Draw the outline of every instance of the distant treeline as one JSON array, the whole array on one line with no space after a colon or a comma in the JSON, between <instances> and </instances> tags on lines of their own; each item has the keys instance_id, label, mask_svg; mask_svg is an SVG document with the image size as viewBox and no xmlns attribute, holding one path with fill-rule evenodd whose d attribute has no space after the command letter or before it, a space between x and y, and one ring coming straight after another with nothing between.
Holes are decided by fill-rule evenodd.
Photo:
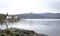
<instances>
[{"instance_id":1,"label":"distant treeline","mask_svg":"<svg viewBox=\"0 0 60 36\"><path fill-rule=\"evenodd\" d=\"M60 19L60 13L42 13L38 14L34 13L28 13L24 14L18 14L14 16L18 16L19 18L28 19Z\"/></svg>"}]
</instances>

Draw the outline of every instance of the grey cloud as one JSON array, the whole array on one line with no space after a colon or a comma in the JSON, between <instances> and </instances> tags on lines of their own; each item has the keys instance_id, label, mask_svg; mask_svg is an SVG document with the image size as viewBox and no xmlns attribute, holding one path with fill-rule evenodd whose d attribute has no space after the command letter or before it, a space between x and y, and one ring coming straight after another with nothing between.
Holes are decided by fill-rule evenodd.
<instances>
[{"instance_id":1,"label":"grey cloud","mask_svg":"<svg viewBox=\"0 0 60 36\"><path fill-rule=\"evenodd\" d=\"M54 1L52 1L48 2L48 8L55 11L60 11L60 1L56 0Z\"/></svg>"},{"instance_id":2,"label":"grey cloud","mask_svg":"<svg viewBox=\"0 0 60 36\"><path fill-rule=\"evenodd\" d=\"M0 9L7 8L8 8L8 4L0 4Z\"/></svg>"},{"instance_id":3,"label":"grey cloud","mask_svg":"<svg viewBox=\"0 0 60 36\"><path fill-rule=\"evenodd\" d=\"M8 8L9 6L9 5L6 0L0 0L0 9Z\"/></svg>"},{"instance_id":4,"label":"grey cloud","mask_svg":"<svg viewBox=\"0 0 60 36\"><path fill-rule=\"evenodd\" d=\"M60 10L60 2L54 2L56 3L52 3L51 7L54 9L59 10Z\"/></svg>"}]
</instances>

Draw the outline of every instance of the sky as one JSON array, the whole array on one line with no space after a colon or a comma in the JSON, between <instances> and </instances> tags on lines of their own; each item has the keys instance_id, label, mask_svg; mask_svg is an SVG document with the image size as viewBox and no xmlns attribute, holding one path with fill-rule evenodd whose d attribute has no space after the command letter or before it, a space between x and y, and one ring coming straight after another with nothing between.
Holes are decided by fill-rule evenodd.
<instances>
[{"instance_id":1,"label":"sky","mask_svg":"<svg viewBox=\"0 0 60 36\"><path fill-rule=\"evenodd\" d=\"M2 13L7 14L5 13L12 14L16 14L29 13L60 13L60 0L0 0L0 13Z\"/></svg>"}]
</instances>

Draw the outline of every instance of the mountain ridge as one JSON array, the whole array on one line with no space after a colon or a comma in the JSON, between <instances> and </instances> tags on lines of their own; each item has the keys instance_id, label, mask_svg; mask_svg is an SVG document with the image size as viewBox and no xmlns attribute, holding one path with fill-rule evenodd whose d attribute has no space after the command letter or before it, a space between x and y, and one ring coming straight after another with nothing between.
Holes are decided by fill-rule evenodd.
<instances>
[{"instance_id":1,"label":"mountain ridge","mask_svg":"<svg viewBox=\"0 0 60 36\"><path fill-rule=\"evenodd\" d=\"M60 19L60 13L27 13L23 14L18 14L14 16L16 16L20 18L27 19Z\"/></svg>"}]
</instances>

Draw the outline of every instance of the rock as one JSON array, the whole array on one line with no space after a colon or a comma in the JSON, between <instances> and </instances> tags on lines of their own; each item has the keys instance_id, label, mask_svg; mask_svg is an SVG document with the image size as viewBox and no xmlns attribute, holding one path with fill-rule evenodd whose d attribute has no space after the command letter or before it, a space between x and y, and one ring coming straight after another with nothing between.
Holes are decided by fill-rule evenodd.
<instances>
[{"instance_id":1,"label":"rock","mask_svg":"<svg viewBox=\"0 0 60 36\"><path fill-rule=\"evenodd\" d=\"M22 35L25 36L47 36L49 35L39 34L31 30L27 30L21 29L14 28L10 28L11 31L18 32Z\"/></svg>"},{"instance_id":2,"label":"rock","mask_svg":"<svg viewBox=\"0 0 60 36\"><path fill-rule=\"evenodd\" d=\"M6 32L13 35L14 33L15 35L16 36L46 36L48 35L40 34L39 34L31 30L27 30L14 28L8 28L10 29L2 30L4 31L3 34L4 32L7 36ZM9 35L8 34L8 36L9 36ZM1 31L1 32L2 32L2 31Z\"/></svg>"}]
</instances>

